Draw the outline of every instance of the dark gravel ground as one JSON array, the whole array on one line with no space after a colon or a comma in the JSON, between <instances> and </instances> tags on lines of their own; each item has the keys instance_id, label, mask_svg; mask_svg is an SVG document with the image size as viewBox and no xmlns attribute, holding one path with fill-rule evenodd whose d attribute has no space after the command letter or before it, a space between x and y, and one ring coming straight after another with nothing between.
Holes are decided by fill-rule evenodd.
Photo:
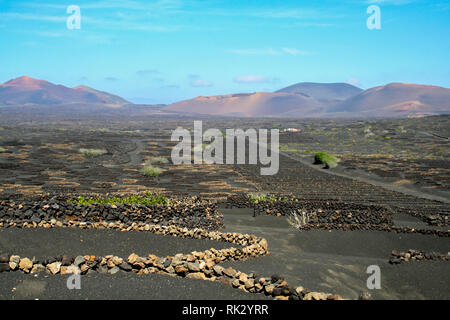
<instances>
[{"instance_id":1,"label":"dark gravel ground","mask_svg":"<svg viewBox=\"0 0 450 320\"><path fill-rule=\"evenodd\" d=\"M235 167L245 178L251 180L259 187L260 191L274 193L287 194L291 193L302 199L334 201L332 199L355 204L372 205L381 205L389 207L398 213L404 213L422 216L436 215L449 216L450 214L449 204L444 202L426 199L424 193L416 192L416 196L410 195L397 191L389 190L383 187L359 180L349 178L333 174L336 170L323 170L318 167L306 164L293 157L282 154L280 157L280 168L277 174L272 176L263 176L259 174L259 165L241 165Z\"/></svg>"},{"instance_id":2,"label":"dark gravel ground","mask_svg":"<svg viewBox=\"0 0 450 320\"><path fill-rule=\"evenodd\" d=\"M173 278L168 276L154 274L148 275L140 275L121 272L111 275L97 273L82 276L81 290L68 290L66 284L68 276L58 275L54 276L43 273L28 275L19 272L0 273L0 299L157 299L184 299L193 300L216 299L265 299L264 295L249 294L218 283L192 279ZM139 255L154 254L161 256L204 250L213 247L217 249L232 247L230 243L207 240L187 239L158 235L147 232L123 232L112 230L89 230L56 228L50 229L27 229L9 228L0 230L0 251L38 259L60 255L64 253L75 256L84 254L101 255L114 254L125 258L133 252Z\"/></svg>"},{"instance_id":3,"label":"dark gravel ground","mask_svg":"<svg viewBox=\"0 0 450 320\"><path fill-rule=\"evenodd\" d=\"M0 230L0 252L4 252L30 258L36 257L36 259L65 254L73 256L80 255L91 255L102 256L110 254L126 258L133 252L141 256L152 254L159 256L173 255L179 253L189 253L193 251L202 251L213 247L217 249L227 248L235 246L229 243L209 240L182 238L154 234L150 232L141 232L133 231L123 232L115 230L100 230L90 229L86 230L74 228L54 228L48 229L12 228Z\"/></svg>"},{"instance_id":4,"label":"dark gravel ground","mask_svg":"<svg viewBox=\"0 0 450 320\"><path fill-rule=\"evenodd\" d=\"M139 275L121 272L114 275L110 275L97 273L81 277L81 289L68 290L67 285L68 276L59 275L53 276L42 273L36 276L10 272L0 274L0 300L38 299L43 300L51 300L55 299L62 300L69 299L84 300L88 299L115 300L137 299L142 300L170 300L174 299L191 300L234 300L267 299L263 294L251 294L214 282L192 279L184 279L155 274L147 275Z\"/></svg>"},{"instance_id":5,"label":"dark gravel ground","mask_svg":"<svg viewBox=\"0 0 450 320\"><path fill-rule=\"evenodd\" d=\"M252 217L252 209L220 209L225 217L226 231L246 231L268 239L270 255L242 262L228 262L223 264L245 272L257 272L264 275L278 274L285 277L290 284L296 286L303 286L313 291L321 291L339 294L347 298L358 298L360 292L369 291L375 299L450 299L450 283L442 280L449 277L449 267L447 262L426 261L405 263L401 265L390 265L388 261L393 250L419 249L429 251L446 252L450 251L450 239L418 234L398 234L390 232L368 231L329 231L318 230L301 232L289 226L284 217L266 216ZM366 271L369 265L378 265L381 270L381 290L367 290L366 282L369 275ZM409 217L400 221L405 224L420 223L417 219Z\"/></svg>"}]
</instances>

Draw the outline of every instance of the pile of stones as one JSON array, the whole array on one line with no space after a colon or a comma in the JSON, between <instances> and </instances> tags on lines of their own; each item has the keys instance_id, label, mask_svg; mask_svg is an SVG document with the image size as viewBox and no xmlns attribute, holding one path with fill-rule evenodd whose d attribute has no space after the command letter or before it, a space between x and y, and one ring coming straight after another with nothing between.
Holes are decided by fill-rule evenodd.
<instances>
[{"instance_id":1,"label":"pile of stones","mask_svg":"<svg viewBox=\"0 0 450 320\"><path fill-rule=\"evenodd\" d=\"M446 226L450 225L450 222L449 215L437 214L433 214L431 215L426 215L422 217L421 218L430 225L437 226Z\"/></svg>"},{"instance_id":2,"label":"pile of stones","mask_svg":"<svg viewBox=\"0 0 450 320\"><path fill-rule=\"evenodd\" d=\"M120 271L141 274L161 274L170 276L212 281L217 281L226 285L251 293L262 293L280 300L339 300L343 299L338 295L310 291L302 287L292 287L280 276L263 277L255 273L246 274L230 267L226 269L218 264L223 261L223 252L213 249L202 252L193 252L189 254L178 254L174 256L158 257L152 254L142 257L133 253L126 259L114 255L100 256L89 255L72 257L66 255L58 257L47 258L41 261L15 255L0 254L0 272L19 271L32 274L39 272L44 272L54 275L80 274L84 275L96 272L110 274L114 274Z\"/></svg>"},{"instance_id":3,"label":"pile of stones","mask_svg":"<svg viewBox=\"0 0 450 320\"><path fill-rule=\"evenodd\" d=\"M442 254L434 251L428 252L423 251L419 250L409 249L407 252L392 251L389 261L390 264L400 264L405 262L416 261L434 260L435 261L450 261L450 252L446 254Z\"/></svg>"},{"instance_id":4,"label":"pile of stones","mask_svg":"<svg viewBox=\"0 0 450 320\"><path fill-rule=\"evenodd\" d=\"M237 208L253 208L253 202L248 195L244 194L240 194L228 195L226 200L224 202L225 207L230 209L234 207Z\"/></svg>"},{"instance_id":5,"label":"pile of stones","mask_svg":"<svg viewBox=\"0 0 450 320\"><path fill-rule=\"evenodd\" d=\"M202 200L197 197L180 199L170 199L170 204L165 205L161 204L148 205L130 204L120 204L104 205L100 204L86 205L70 202L68 196L56 196L44 195L20 200L6 200L0 201L0 222L8 226L12 221L17 228L26 224L41 225L47 224L54 220L59 224L77 223L82 224L92 223L103 224L120 224L129 227L135 224L150 224L173 225L190 228L196 227L208 230L217 230L223 227L223 216L218 212L216 204L210 201Z\"/></svg>"}]
</instances>

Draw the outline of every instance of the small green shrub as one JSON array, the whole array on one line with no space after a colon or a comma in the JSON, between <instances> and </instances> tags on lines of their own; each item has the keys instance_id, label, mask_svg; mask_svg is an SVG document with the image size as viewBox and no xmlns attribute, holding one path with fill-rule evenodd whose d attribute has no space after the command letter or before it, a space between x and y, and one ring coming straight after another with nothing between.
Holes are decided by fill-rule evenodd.
<instances>
[{"instance_id":1,"label":"small green shrub","mask_svg":"<svg viewBox=\"0 0 450 320\"><path fill-rule=\"evenodd\" d=\"M0 147L0 153L2 153L6 151L6 149L2 147Z\"/></svg>"},{"instance_id":2,"label":"small green shrub","mask_svg":"<svg viewBox=\"0 0 450 320\"><path fill-rule=\"evenodd\" d=\"M325 168L335 168L340 160L336 157L330 154L323 152L316 152L314 156L314 164L324 164L325 166Z\"/></svg>"},{"instance_id":3,"label":"small green shrub","mask_svg":"<svg viewBox=\"0 0 450 320\"><path fill-rule=\"evenodd\" d=\"M158 168L159 167L155 167L152 165L146 165L141 171L142 174L146 176L154 177L159 175L163 172L162 169Z\"/></svg>"},{"instance_id":4,"label":"small green shrub","mask_svg":"<svg viewBox=\"0 0 450 320\"><path fill-rule=\"evenodd\" d=\"M107 153L107 151L106 150L98 149L90 149L82 148L78 150L80 151L79 152L83 154L84 156L89 157L95 157L100 156Z\"/></svg>"}]
</instances>

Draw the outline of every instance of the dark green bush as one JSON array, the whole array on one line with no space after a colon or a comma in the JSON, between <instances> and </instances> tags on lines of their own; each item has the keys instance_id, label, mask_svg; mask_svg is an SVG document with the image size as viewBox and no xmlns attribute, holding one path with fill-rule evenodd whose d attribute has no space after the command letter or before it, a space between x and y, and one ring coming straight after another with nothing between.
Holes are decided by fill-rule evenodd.
<instances>
[{"instance_id":1,"label":"dark green bush","mask_svg":"<svg viewBox=\"0 0 450 320\"><path fill-rule=\"evenodd\" d=\"M330 154L323 152L316 152L314 156L314 164L324 164L325 166L325 168L335 168L340 160L336 157Z\"/></svg>"}]
</instances>

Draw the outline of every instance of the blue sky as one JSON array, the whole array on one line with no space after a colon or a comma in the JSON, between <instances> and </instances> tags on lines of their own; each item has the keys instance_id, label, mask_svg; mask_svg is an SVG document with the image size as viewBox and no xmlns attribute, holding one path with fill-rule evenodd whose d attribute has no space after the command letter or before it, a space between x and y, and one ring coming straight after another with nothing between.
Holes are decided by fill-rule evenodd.
<instances>
[{"instance_id":1,"label":"blue sky","mask_svg":"<svg viewBox=\"0 0 450 320\"><path fill-rule=\"evenodd\" d=\"M450 21L450 1L408 0L332 0L318 1L210 0L108 1L62 0L54 1L0 0L0 35L2 46L0 53L0 82L25 75L69 86L83 84L113 93L138 103L168 103L201 95L211 95L242 92L271 91L299 82L349 82L366 88L391 82L406 82L428 84L450 87ZM381 13L381 30L369 30L366 25L367 9L371 5L378 5ZM81 29L68 30L66 21L70 14L66 13L68 5L78 5L81 10Z\"/></svg>"}]
</instances>

